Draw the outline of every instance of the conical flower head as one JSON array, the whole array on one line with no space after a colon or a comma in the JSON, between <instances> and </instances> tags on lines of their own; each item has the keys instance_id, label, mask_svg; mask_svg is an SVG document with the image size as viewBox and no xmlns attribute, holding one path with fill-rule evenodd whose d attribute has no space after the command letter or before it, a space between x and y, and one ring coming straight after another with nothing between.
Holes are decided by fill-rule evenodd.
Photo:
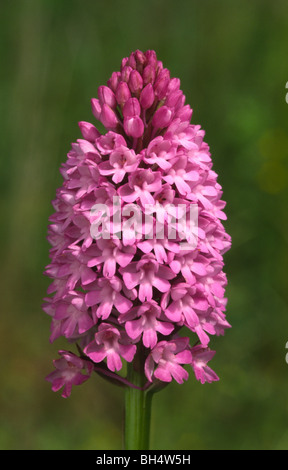
<instances>
[{"instance_id":1,"label":"conical flower head","mask_svg":"<svg viewBox=\"0 0 288 470\"><path fill-rule=\"evenodd\" d=\"M173 78L153 51L142 52L138 50L122 61L120 70L112 74L106 85L99 87L97 97L91 99L93 116L107 129L102 135L93 123L81 121L79 125L82 135L72 146L62 167L63 183L53 202L54 212L50 219L48 239L51 245L51 261L45 272L53 280L43 309L51 316L51 342L63 335L70 342L76 342L80 353L81 367L87 370L101 370L113 375L122 368L124 361L132 362L137 353L144 357L143 370L148 382L159 381L168 382L174 379L180 383L187 379L189 365L200 382L218 380L217 375L206 365L215 353L209 349L210 335L221 335L230 326L225 317L226 301L225 295L226 279L224 271L223 255L230 247L231 241L221 221L226 219L221 187L213 170L209 147L204 140L204 132L199 125L191 124L192 109L185 102L179 79ZM61 361L70 356L62 352ZM65 383L66 372L61 379Z\"/></svg>"}]
</instances>

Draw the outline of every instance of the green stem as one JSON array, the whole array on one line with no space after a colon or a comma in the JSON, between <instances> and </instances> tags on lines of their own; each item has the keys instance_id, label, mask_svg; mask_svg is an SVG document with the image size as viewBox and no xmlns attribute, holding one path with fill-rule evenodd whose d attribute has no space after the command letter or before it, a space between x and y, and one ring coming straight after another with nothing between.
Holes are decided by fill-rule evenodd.
<instances>
[{"instance_id":1,"label":"green stem","mask_svg":"<svg viewBox=\"0 0 288 470\"><path fill-rule=\"evenodd\" d=\"M125 421L124 440L125 450L149 450L150 422L151 416L152 392L142 390L129 387L127 387L125 393ZM140 366L141 360L128 364L128 369L127 378L130 382L139 387L143 387L146 380L143 370Z\"/></svg>"}]
</instances>

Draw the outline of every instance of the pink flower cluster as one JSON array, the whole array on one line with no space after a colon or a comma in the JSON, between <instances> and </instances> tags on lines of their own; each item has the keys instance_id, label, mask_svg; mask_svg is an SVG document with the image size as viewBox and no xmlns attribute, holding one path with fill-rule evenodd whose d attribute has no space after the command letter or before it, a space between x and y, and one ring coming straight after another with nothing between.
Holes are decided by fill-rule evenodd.
<instances>
[{"instance_id":1,"label":"pink flower cluster","mask_svg":"<svg viewBox=\"0 0 288 470\"><path fill-rule=\"evenodd\" d=\"M92 123L79 122L82 138L74 143L60 171L64 181L53 202L54 212L50 219L48 238L51 245L50 254L51 261L45 272L52 280L43 309L51 318L51 341L63 336L71 343L77 343L79 356L70 352L60 351L61 358L54 362L56 370L47 377L55 391L64 386L63 396L69 396L73 384L80 384L90 376L93 370L117 376L125 361L132 362L136 354L141 354L148 386L156 381L169 382L174 378L179 384L188 379L189 367L201 383L219 380L207 364L215 353L209 349L210 335L220 335L230 326L225 317L226 302L225 295L226 277L223 271L223 255L230 247L231 241L221 222L225 218L221 187L213 170L209 147L204 141L204 132L199 125L190 124L192 111L180 89L180 79L170 77L170 73L157 58L154 51L149 50L144 53L138 50L122 61L120 71L113 73L106 86L99 86L98 98L92 99L92 111L96 119L108 130L102 135ZM188 212L191 204L198 204L197 247L193 250L180 249L180 238L169 239L169 214L163 214L164 238L127 236L125 230L121 237L92 237L91 226L95 220L101 220L108 231L110 220L106 213L93 213L94 204L102 204L110 208L113 216L113 197L119 197L121 210L134 203L144 211L150 205L149 231L156 225L157 205L180 205Z\"/></svg>"}]
</instances>

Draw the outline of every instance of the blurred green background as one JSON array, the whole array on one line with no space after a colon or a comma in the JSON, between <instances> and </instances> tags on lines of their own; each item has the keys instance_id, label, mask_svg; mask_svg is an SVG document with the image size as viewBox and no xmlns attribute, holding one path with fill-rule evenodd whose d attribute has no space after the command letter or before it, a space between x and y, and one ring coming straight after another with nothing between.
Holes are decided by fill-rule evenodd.
<instances>
[{"instance_id":1,"label":"blurred green background","mask_svg":"<svg viewBox=\"0 0 288 470\"><path fill-rule=\"evenodd\" d=\"M77 124L81 120L93 121L89 99L96 96L98 86L105 83L114 70L118 70L122 59L136 49L155 49L159 58L175 77L179 77L188 102L194 110L192 121L204 127L227 205L228 220L225 225L233 240L232 250L224 256L229 283L227 317L233 328L223 336L212 340L211 347L218 352L210 364L222 379L218 383L201 385L191 374L188 382L181 386L174 382L154 398L151 449L288 449L288 365L285 360L288 337L287 287L288 247L288 163L288 105L285 100L288 77L287 49L288 39L288 0L217 0L101 1L93 0L2 0L0 16L0 83L1 261L1 328L0 449L121 449L121 433L123 409L123 393L97 376L74 390L67 401L51 391L45 377L52 369L52 361L67 343L58 339L52 346L49 342L50 319L40 308L50 281L41 274L49 260L46 230L56 189L63 182L58 170L73 142L81 136Z\"/></svg>"}]
</instances>

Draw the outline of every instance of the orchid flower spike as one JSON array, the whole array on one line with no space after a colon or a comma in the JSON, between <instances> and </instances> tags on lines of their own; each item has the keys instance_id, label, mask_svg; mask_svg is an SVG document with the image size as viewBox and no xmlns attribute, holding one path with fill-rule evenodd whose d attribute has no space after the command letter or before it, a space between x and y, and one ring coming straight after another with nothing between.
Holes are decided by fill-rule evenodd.
<instances>
[{"instance_id":1,"label":"orchid flower spike","mask_svg":"<svg viewBox=\"0 0 288 470\"><path fill-rule=\"evenodd\" d=\"M231 240L222 223L226 218L218 176L213 169L209 147L204 140L205 133L199 126L190 122L192 112L180 88L180 79L172 77L153 51L142 52L138 50L122 60L119 72L114 72L106 85L99 87L96 97L91 100L93 122L79 121L80 137L73 143L61 170L63 184L57 191L53 204L54 212L49 219L48 238L50 245L50 262L44 273L52 280L42 308L51 318L51 342L60 337L77 346L75 352L59 350L60 359L54 361L55 370L46 377L55 392L63 387L62 396L69 397L72 387L88 380L94 371L128 387L140 386L117 374L125 364L137 363L144 379L140 387L144 389L173 381L183 384L192 372L200 383L219 381L218 376L207 364L216 353L209 348L211 335L220 336L230 326L225 315L227 300L224 295L227 281L224 271L223 255L230 248ZM102 135L98 130L95 119L107 129Z\"/></svg>"}]
</instances>

